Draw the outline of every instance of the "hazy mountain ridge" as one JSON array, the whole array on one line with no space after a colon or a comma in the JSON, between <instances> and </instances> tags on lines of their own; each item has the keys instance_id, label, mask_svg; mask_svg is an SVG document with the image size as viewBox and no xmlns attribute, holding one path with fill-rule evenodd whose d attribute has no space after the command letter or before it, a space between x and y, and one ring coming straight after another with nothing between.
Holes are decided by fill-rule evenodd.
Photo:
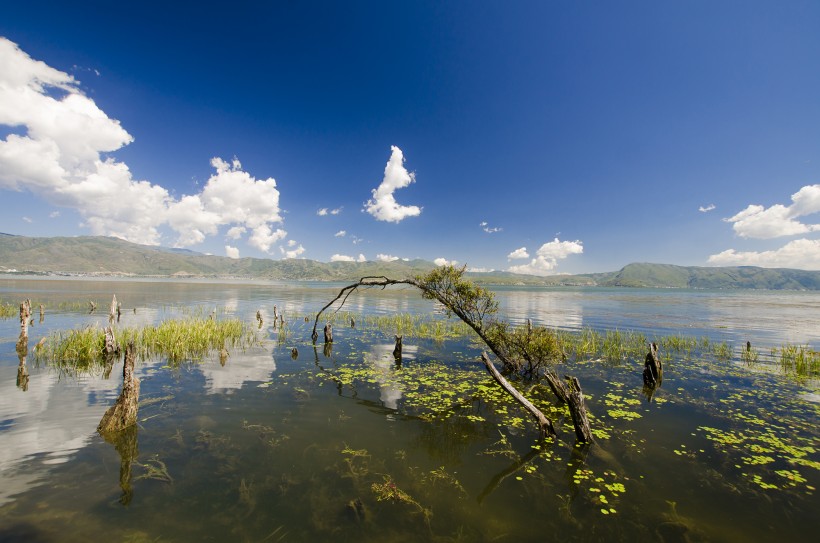
<instances>
[{"instance_id":1,"label":"hazy mountain ridge","mask_svg":"<svg viewBox=\"0 0 820 543\"><path fill-rule=\"evenodd\" d=\"M234 259L189 251L134 244L117 238L92 236L37 238L0 233L0 272L18 272L147 276L228 277L281 280L347 281L366 276L407 277L427 272L435 266L432 262L422 260L383 262L338 262L326 263L304 259L277 260L254 258ZM747 267L690 267L662 264L634 263L616 272L542 277L524 275L501 271L468 274L472 280L483 283L502 284L597 286L719 289L759 289L820 290L820 271Z\"/></svg>"}]
</instances>

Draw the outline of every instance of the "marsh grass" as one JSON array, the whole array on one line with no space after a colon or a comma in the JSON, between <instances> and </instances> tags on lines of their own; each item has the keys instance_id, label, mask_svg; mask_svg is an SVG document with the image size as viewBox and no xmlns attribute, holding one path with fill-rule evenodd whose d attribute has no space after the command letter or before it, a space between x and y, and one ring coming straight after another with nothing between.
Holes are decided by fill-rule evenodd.
<instances>
[{"instance_id":1,"label":"marsh grass","mask_svg":"<svg viewBox=\"0 0 820 543\"><path fill-rule=\"evenodd\" d=\"M0 302L0 318L12 318L19 315L19 307L9 303L4 302Z\"/></svg>"},{"instance_id":2,"label":"marsh grass","mask_svg":"<svg viewBox=\"0 0 820 543\"><path fill-rule=\"evenodd\" d=\"M144 359L156 356L167 357L170 363L177 363L183 360L198 360L223 347L246 348L259 342L253 327L236 319L222 320L198 317L179 320L167 320L156 326L147 326L140 328L123 328L116 330L116 340L122 351L133 340L139 356ZM78 369L90 369L105 363L104 346L104 330L96 328L87 327L82 329L56 333L47 338L45 343L35 353L36 359L60 367L72 367Z\"/></svg>"},{"instance_id":3,"label":"marsh grass","mask_svg":"<svg viewBox=\"0 0 820 543\"><path fill-rule=\"evenodd\" d=\"M431 339L439 341L475 335L472 329L461 320L452 318L448 319L434 313L422 314L414 314L402 313L383 315L377 315L369 314L365 315L342 311L334 313L326 313L324 319L335 327L344 326L350 326L350 322L355 322L355 328L378 331L388 335L400 335L406 338ZM305 316L310 321L314 321L316 313Z\"/></svg>"},{"instance_id":4,"label":"marsh grass","mask_svg":"<svg viewBox=\"0 0 820 543\"><path fill-rule=\"evenodd\" d=\"M786 373L804 377L817 377L820 373L820 352L812 350L808 346L796 345L783 345L779 350L773 349L773 355L779 362L781 369Z\"/></svg>"}]
</instances>

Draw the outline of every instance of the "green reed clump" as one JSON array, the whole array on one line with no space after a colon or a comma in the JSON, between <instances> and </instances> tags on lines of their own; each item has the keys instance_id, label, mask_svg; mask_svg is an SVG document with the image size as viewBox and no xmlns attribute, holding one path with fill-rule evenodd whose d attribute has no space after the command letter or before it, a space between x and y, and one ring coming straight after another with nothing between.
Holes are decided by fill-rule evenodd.
<instances>
[{"instance_id":1,"label":"green reed clump","mask_svg":"<svg viewBox=\"0 0 820 543\"><path fill-rule=\"evenodd\" d=\"M724 361L728 361L732 359L732 347L728 343L724 342L714 343L711 346L712 352L717 359Z\"/></svg>"},{"instance_id":2,"label":"green reed clump","mask_svg":"<svg viewBox=\"0 0 820 543\"><path fill-rule=\"evenodd\" d=\"M820 352L812 350L808 346L796 345L783 345L779 351L779 362L781 367L784 372L803 377L817 377L820 373Z\"/></svg>"},{"instance_id":3,"label":"green reed clump","mask_svg":"<svg viewBox=\"0 0 820 543\"><path fill-rule=\"evenodd\" d=\"M661 338L656 342L662 350L673 351L690 355L693 351L698 349L699 345L698 339L690 336L686 336L679 334L672 336L665 336Z\"/></svg>"},{"instance_id":4,"label":"green reed clump","mask_svg":"<svg viewBox=\"0 0 820 543\"><path fill-rule=\"evenodd\" d=\"M0 318L12 318L19 315L19 306L3 302L0 305Z\"/></svg>"},{"instance_id":5,"label":"green reed clump","mask_svg":"<svg viewBox=\"0 0 820 543\"><path fill-rule=\"evenodd\" d=\"M236 319L221 320L206 318L189 318L189 319L165 321L156 326L151 325L140 328L124 328L116 330L116 340L122 351L131 340L135 345L137 351L142 358L157 356L167 357L171 362L201 359L213 351L226 347L246 347L256 343L258 339L252 326ZM60 366L67 366L81 369L105 362L104 344L105 338L103 329L84 328L79 330L52 334L35 353L37 359Z\"/></svg>"}]
</instances>

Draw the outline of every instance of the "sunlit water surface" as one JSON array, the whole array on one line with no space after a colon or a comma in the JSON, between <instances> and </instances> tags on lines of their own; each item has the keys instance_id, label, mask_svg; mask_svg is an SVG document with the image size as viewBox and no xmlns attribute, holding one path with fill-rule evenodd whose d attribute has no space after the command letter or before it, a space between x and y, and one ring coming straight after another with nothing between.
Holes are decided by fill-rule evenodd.
<instances>
[{"instance_id":1,"label":"sunlit water surface","mask_svg":"<svg viewBox=\"0 0 820 543\"><path fill-rule=\"evenodd\" d=\"M576 447L569 417L538 387L528 393L557 420L560 436L556 441L540 441L524 411L502 399L486 400L495 386L478 363L481 346L460 337L439 341L406 338L400 366L393 357L393 331L336 323L332 349L313 348L306 318L335 296L341 284L266 284L0 279L0 301L16 303L29 297L34 305L31 345L52 332L107 324L106 309L114 292L124 308L120 326L140 326L197 313L239 318L255 325L257 309L263 317L259 346L232 352L224 367L216 357L170 365L163 359L141 360L136 370L141 383L140 423L116 448L95 434L98 421L120 392L122 364L116 364L110 375L62 373L37 362L32 352L22 362L14 348L20 324L16 318L0 320L0 541L82 541L104 537L114 541L531 541L813 541L818 531L818 388L816 379L784 375L770 359L747 365L737 355L748 340L762 352L785 343L820 348L820 297L816 293L724 292L632 289L496 289L503 316L562 329L637 330L649 339L682 334L728 343L734 355L720 360L709 353L665 353L665 377L650 403L642 392L642 357L618 362L571 360L557 370L580 378L599 438L593 447ZM411 289L362 292L349 298L345 310L358 314L437 314L437 308ZM272 326L274 304L285 319L285 332ZM21 361L30 375L26 386L17 386ZM38 304L47 306L44 322L38 320ZM84 307L90 299L99 305L92 315Z\"/></svg>"}]
</instances>

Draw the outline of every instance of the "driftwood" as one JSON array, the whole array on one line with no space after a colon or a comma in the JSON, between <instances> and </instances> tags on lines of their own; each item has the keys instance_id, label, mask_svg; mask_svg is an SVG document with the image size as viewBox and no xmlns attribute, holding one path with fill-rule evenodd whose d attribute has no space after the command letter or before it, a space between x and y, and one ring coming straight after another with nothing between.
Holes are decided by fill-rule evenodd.
<instances>
[{"instance_id":1,"label":"driftwood","mask_svg":"<svg viewBox=\"0 0 820 543\"><path fill-rule=\"evenodd\" d=\"M584 403L584 398L579 381L576 377L572 377L566 376L570 390L567 403L570 411L574 426L577 440L583 443L592 443L593 439Z\"/></svg>"},{"instance_id":2,"label":"driftwood","mask_svg":"<svg viewBox=\"0 0 820 543\"><path fill-rule=\"evenodd\" d=\"M542 437L555 436L556 434L552 421L548 418L516 389L501 375L489 359L486 353L482 353L481 358L486 368L497 383L520 404L536 419Z\"/></svg>"},{"instance_id":3,"label":"driftwood","mask_svg":"<svg viewBox=\"0 0 820 543\"><path fill-rule=\"evenodd\" d=\"M137 419L140 383L134 375L134 368L136 356L134 344L132 340L126 347L123 371L123 384L122 391L115 404L106 411L99 424L97 430L104 438L106 434L121 431L135 424Z\"/></svg>"}]
</instances>

